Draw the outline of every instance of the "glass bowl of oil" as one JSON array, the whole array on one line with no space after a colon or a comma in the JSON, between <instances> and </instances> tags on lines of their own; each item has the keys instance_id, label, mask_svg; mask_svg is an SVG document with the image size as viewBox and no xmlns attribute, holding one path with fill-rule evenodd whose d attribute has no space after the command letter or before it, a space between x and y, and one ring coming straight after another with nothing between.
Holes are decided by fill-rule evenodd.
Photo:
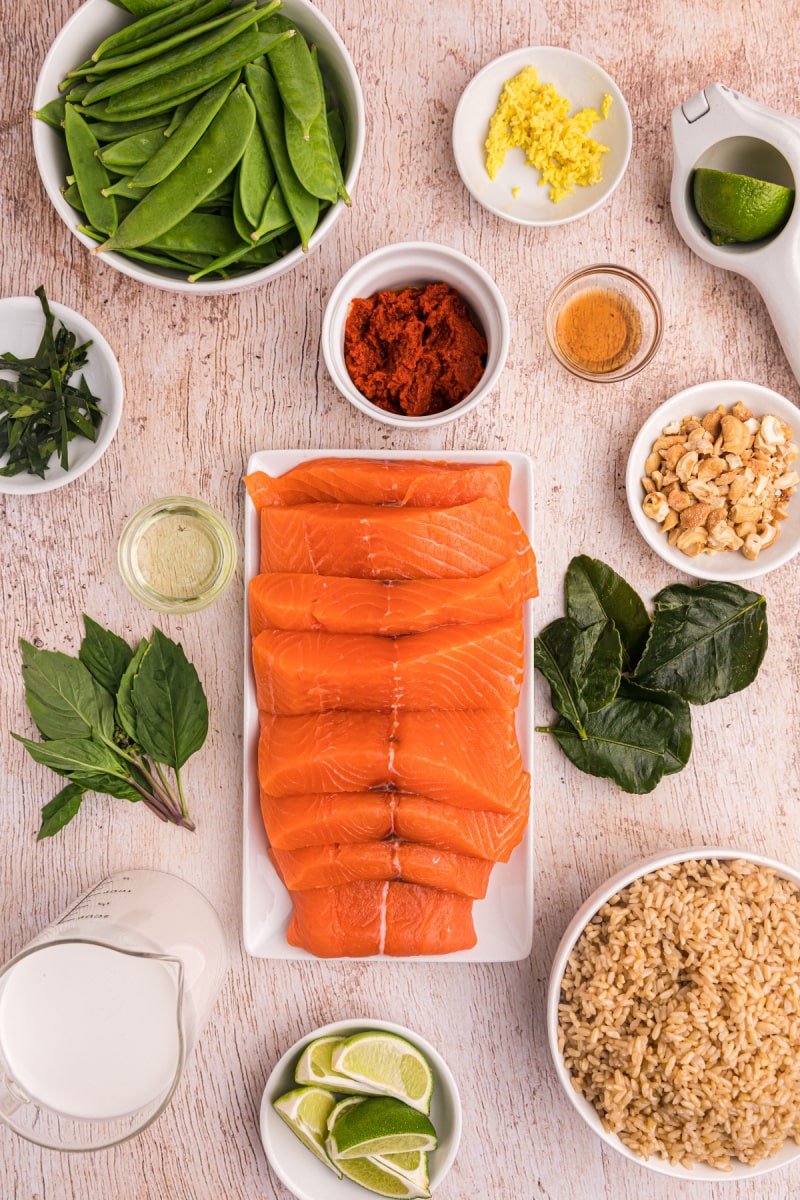
<instances>
[{"instance_id":1,"label":"glass bowl of oil","mask_svg":"<svg viewBox=\"0 0 800 1200\"><path fill-rule=\"evenodd\" d=\"M637 374L653 359L661 340L663 324L661 305L654 291L642 277L627 268L611 264L596 264L573 272L560 283L548 300L545 319L546 338L552 352L561 365L578 377L595 382L617 382Z\"/></svg>"},{"instance_id":2,"label":"glass bowl of oil","mask_svg":"<svg viewBox=\"0 0 800 1200\"><path fill-rule=\"evenodd\" d=\"M197 499L173 496L156 500L136 512L124 526L118 546L118 566L123 580L131 593L150 608L164 612L188 612L205 608L223 595L234 577L237 561L236 541L227 520L211 506Z\"/></svg>"}]
</instances>

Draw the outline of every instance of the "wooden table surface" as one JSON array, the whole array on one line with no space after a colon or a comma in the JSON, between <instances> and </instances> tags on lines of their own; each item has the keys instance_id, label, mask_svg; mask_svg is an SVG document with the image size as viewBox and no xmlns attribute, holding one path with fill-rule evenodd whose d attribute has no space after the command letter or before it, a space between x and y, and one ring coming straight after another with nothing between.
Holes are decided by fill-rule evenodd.
<instances>
[{"instance_id":1,"label":"wooden table surface","mask_svg":"<svg viewBox=\"0 0 800 1200\"><path fill-rule=\"evenodd\" d=\"M770 386L797 402L800 395L758 294L740 277L712 269L690 253L675 229L669 210L671 109L715 79L775 109L797 108L796 6L743 0L547 4L438 0L432 5L319 0L353 55L369 114L366 151L352 209L308 262L268 286L217 299L179 295L140 286L90 256L58 219L36 174L28 114L34 83L49 44L77 3L5 4L1 295L29 295L41 283L51 298L80 310L104 332L117 353L125 383L125 411L115 441L98 466L68 487L35 497L0 496L1 695L0 958L5 960L104 874L131 866L164 867L198 884L216 906L227 928L232 963L221 997L172 1105L151 1131L114 1151L82 1157L45 1152L0 1130L0 1195L5 1200L246 1200L289 1196L265 1162L256 1117L265 1079L280 1053L303 1033L333 1019L378 1015L416 1028L444 1052L462 1088L465 1134L455 1166L438 1193L441 1199L672 1200L681 1188L603 1148L562 1095L549 1059L544 1022L546 982L556 943L582 899L622 865L664 848L717 842L800 861L798 560L758 582L768 601L771 645L757 681L748 691L695 712L695 748L690 765L646 796L632 797L574 770L547 739L537 740L535 778L535 940L529 960L505 965L279 962L245 957L240 938L243 586L206 612L158 621L197 665L211 702L211 736L186 771L197 834L163 827L140 809L103 797L88 797L78 818L55 839L36 844L38 809L56 791L51 773L34 765L8 731L30 731L21 682L17 637L75 653L83 611L134 641L147 632L154 617L127 593L114 565L118 535L128 515L154 497L174 493L200 496L228 514L241 543L244 509L243 466L254 449L308 447L518 450L532 454L537 474L536 544L542 583L535 628L561 614L563 573L571 556L584 552L606 559L649 598L677 576L644 545L627 512L623 480L628 447L642 419L672 393L704 379L739 378ZM317 353L324 303L342 272L365 253L390 241L421 238L452 245L480 262L498 282L511 312L511 351L492 400L465 419L423 435L400 433L357 413L337 394ZM451 154L450 127L461 90L481 66L502 52L536 44L564 45L599 62L618 83L630 106L635 136L629 170L610 202L584 220L551 229L527 229L500 221L476 205L461 184ZM609 386L582 384L557 367L541 332L545 298L564 273L597 260L623 263L643 273L664 303L665 334L657 360L633 381ZM747 1183L693 1186L697 1199L776 1200L800 1193L800 1165Z\"/></svg>"}]
</instances>

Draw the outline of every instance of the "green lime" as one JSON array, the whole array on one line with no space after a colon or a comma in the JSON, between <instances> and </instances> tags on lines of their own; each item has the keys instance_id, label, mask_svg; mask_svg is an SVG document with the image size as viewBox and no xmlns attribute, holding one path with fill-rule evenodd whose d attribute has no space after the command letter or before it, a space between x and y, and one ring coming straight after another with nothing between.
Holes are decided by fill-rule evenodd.
<instances>
[{"instance_id":1,"label":"green lime","mask_svg":"<svg viewBox=\"0 0 800 1200\"><path fill-rule=\"evenodd\" d=\"M375 1088L363 1083L356 1084L353 1080L334 1071L331 1065L331 1057L334 1049L342 1044L345 1039L334 1035L328 1035L315 1040L306 1047L297 1064L295 1072L295 1079L298 1084L309 1084L327 1088L339 1093L381 1094Z\"/></svg>"},{"instance_id":2,"label":"green lime","mask_svg":"<svg viewBox=\"0 0 800 1200\"><path fill-rule=\"evenodd\" d=\"M369 1097L360 1103L344 1107L332 1124L326 1146L331 1157L337 1160L400 1153L417 1150L424 1151L434 1150L438 1143L435 1130L429 1118L401 1101L392 1097Z\"/></svg>"},{"instance_id":3,"label":"green lime","mask_svg":"<svg viewBox=\"0 0 800 1200\"><path fill-rule=\"evenodd\" d=\"M794 189L742 175L705 168L697 168L693 178L693 199L698 216L710 232L712 242L717 245L752 242L769 236L779 231L787 221L792 210L795 194Z\"/></svg>"},{"instance_id":4,"label":"green lime","mask_svg":"<svg viewBox=\"0 0 800 1200\"><path fill-rule=\"evenodd\" d=\"M428 1188L420 1189L406 1176L392 1172L376 1159L365 1157L342 1161L341 1165L344 1174L349 1178L366 1189L383 1196L396 1197L406 1200L420 1197L424 1198L431 1197Z\"/></svg>"},{"instance_id":5,"label":"green lime","mask_svg":"<svg viewBox=\"0 0 800 1200\"><path fill-rule=\"evenodd\" d=\"M273 1102L274 1109L296 1135L315 1155L341 1178L341 1171L330 1159L325 1148L325 1139L328 1117L336 1105L335 1097L330 1092L318 1087L301 1087L288 1092Z\"/></svg>"},{"instance_id":6,"label":"green lime","mask_svg":"<svg viewBox=\"0 0 800 1200\"><path fill-rule=\"evenodd\" d=\"M372 1161L386 1169L406 1177L426 1195L429 1191L429 1178L428 1155L422 1151L410 1151L403 1153L377 1156L373 1156Z\"/></svg>"},{"instance_id":7,"label":"green lime","mask_svg":"<svg viewBox=\"0 0 800 1200\"><path fill-rule=\"evenodd\" d=\"M368 1085L384 1094L393 1096L424 1113L429 1113L434 1080L431 1067L420 1051L410 1043L397 1035L374 1031L354 1035L332 1050L331 1066L334 1071L344 1075L362 1085Z\"/></svg>"}]
</instances>

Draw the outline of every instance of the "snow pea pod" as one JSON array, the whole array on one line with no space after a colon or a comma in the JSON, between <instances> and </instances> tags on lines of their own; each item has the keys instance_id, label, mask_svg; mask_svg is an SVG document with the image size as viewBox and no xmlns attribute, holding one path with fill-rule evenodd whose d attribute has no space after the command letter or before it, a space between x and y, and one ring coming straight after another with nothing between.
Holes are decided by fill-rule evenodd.
<instances>
[{"instance_id":1,"label":"snow pea pod","mask_svg":"<svg viewBox=\"0 0 800 1200\"><path fill-rule=\"evenodd\" d=\"M247 4L238 5L234 13L226 11L209 19L180 30L147 45L138 47L121 54L104 58L98 62L86 64L70 74L91 76L95 83L103 76L127 68L140 65L201 35L210 32L231 20L233 16L250 12L256 8L256 0L250 0Z\"/></svg>"},{"instance_id":2,"label":"snow pea pod","mask_svg":"<svg viewBox=\"0 0 800 1200\"><path fill-rule=\"evenodd\" d=\"M164 135L162 130L157 129L135 134L111 143L100 150L99 157L106 166L115 171L120 171L125 168L132 168L136 170L150 159L157 149L164 145Z\"/></svg>"},{"instance_id":3,"label":"snow pea pod","mask_svg":"<svg viewBox=\"0 0 800 1200\"><path fill-rule=\"evenodd\" d=\"M122 140L136 133L157 129L163 131L167 125L167 119L163 114L128 121L114 122L92 121L90 127L100 143Z\"/></svg>"},{"instance_id":4,"label":"snow pea pod","mask_svg":"<svg viewBox=\"0 0 800 1200\"><path fill-rule=\"evenodd\" d=\"M109 185L108 171L97 155L99 144L88 123L82 118L73 105L66 104L64 128L71 167L80 195L82 204L90 223L107 234L113 235L117 228L118 214L115 198L103 194L103 189Z\"/></svg>"},{"instance_id":5,"label":"snow pea pod","mask_svg":"<svg viewBox=\"0 0 800 1200\"><path fill-rule=\"evenodd\" d=\"M309 47L303 36L292 23L285 18L279 16L271 19L270 25L281 31L295 30L295 38L277 44L267 51L270 65L281 99L285 107L294 114L301 126L303 137L308 137L313 121L319 114L322 104L322 96L318 89L316 72Z\"/></svg>"},{"instance_id":6,"label":"snow pea pod","mask_svg":"<svg viewBox=\"0 0 800 1200\"><path fill-rule=\"evenodd\" d=\"M207 255L209 261L231 251L240 245L241 241L230 217L191 212L164 233L148 242L146 248L181 255L188 253Z\"/></svg>"},{"instance_id":7,"label":"snow pea pod","mask_svg":"<svg viewBox=\"0 0 800 1200\"><path fill-rule=\"evenodd\" d=\"M119 111L112 107L113 99L81 107L81 114L88 117L105 121L112 121L116 120L127 121L133 118L154 116L158 114L169 113L176 107L203 94L211 84L221 81L221 75L209 82L204 82L180 95L163 97L156 101L151 101L148 106L132 112L128 111Z\"/></svg>"},{"instance_id":8,"label":"snow pea pod","mask_svg":"<svg viewBox=\"0 0 800 1200\"><path fill-rule=\"evenodd\" d=\"M315 45L312 49L312 57L320 88L323 98L323 110L325 117L326 130L329 143L330 163L336 184L337 195L342 198L347 207L351 205L351 199L345 187L342 165L342 159L345 143L345 131L340 115L337 110L327 111L327 105L325 97L325 86L318 60L317 50Z\"/></svg>"},{"instance_id":9,"label":"snow pea pod","mask_svg":"<svg viewBox=\"0 0 800 1200\"><path fill-rule=\"evenodd\" d=\"M284 200L280 185L276 182L270 192L259 221L251 236L254 241L259 241L268 233L286 228L293 220Z\"/></svg>"},{"instance_id":10,"label":"snow pea pod","mask_svg":"<svg viewBox=\"0 0 800 1200\"><path fill-rule=\"evenodd\" d=\"M248 30L240 33L225 45L194 62L187 64L165 76L154 79L149 82L108 99L109 111L138 115L149 109L151 105L164 101L177 103L190 97L187 93L188 89L197 89L197 94L217 81L224 75L241 68L271 47L278 38L288 39L289 33L268 34Z\"/></svg>"},{"instance_id":11,"label":"snow pea pod","mask_svg":"<svg viewBox=\"0 0 800 1200\"><path fill-rule=\"evenodd\" d=\"M286 147L281 99L275 82L269 72L262 68L252 65L245 67L246 84L255 104L257 116L269 151L284 200L300 235L302 247L307 250L309 239L317 224L319 213L319 201L302 186L293 169Z\"/></svg>"},{"instance_id":12,"label":"snow pea pod","mask_svg":"<svg viewBox=\"0 0 800 1200\"><path fill-rule=\"evenodd\" d=\"M218 83L203 93L194 103L174 131L135 176L133 181L136 186L151 187L165 179L189 153L213 120L239 80L239 71L226 76Z\"/></svg>"},{"instance_id":13,"label":"snow pea pod","mask_svg":"<svg viewBox=\"0 0 800 1200\"><path fill-rule=\"evenodd\" d=\"M191 109L193 101L186 101L181 104L177 105L173 112L168 124L164 131L164 137L169 138L179 126Z\"/></svg>"},{"instance_id":14,"label":"snow pea pod","mask_svg":"<svg viewBox=\"0 0 800 1200\"><path fill-rule=\"evenodd\" d=\"M301 124L292 111L286 108L284 112L284 126L287 149L293 168L300 182L308 192L322 200L334 203L338 200L338 182L334 164L334 155L324 110L312 121L308 138L304 136Z\"/></svg>"},{"instance_id":15,"label":"snow pea pod","mask_svg":"<svg viewBox=\"0 0 800 1200\"><path fill-rule=\"evenodd\" d=\"M121 222L114 235L98 249L132 249L146 245L195 209L234 168L243 154L255 120L254 106L244 86L240 84L230 96L192 151L166 179L154 187Z\"/></svg>"},{"instance_id":16,"label":"snow pea pod","mask_svg":"<svg viewBox=\"0 0 800 1200\"><path fill-rule=\"evenodd\" d=\"M66 101L64 97L59 97L44 105L41 109L34 111L32 115L62 133L65 111Z\"/></svg>"},{"instance_id":17,"label":"snow pea pod","mask_svg":"<svg viewBox=\"0 0 800 1200\"><path fill-rule=\"evenodd\" d=\"M231 16L221 25L208 32L190 40L157 57L135 66L112 73L110 77L92 85L85 97L86 103L91 103L124 93L165 75L174 76L182 68L193 68L198 61L230 42L259 19L259 13L251 10L241 15Z\"/></svg>"},{"instance_id":18,"label":"snow pea pod","mask_svg":"<svg viewBox=\"0 0 800 1200\"><path fill-rule=\"evenodd\" d=\"M168 14L160 11L145 16L106 38L95 50L91 57L96 62L116 52L148 44L147 38L157 41L170 34L178 31L178 24L182 28L191 27L199 20L213 14L207 10L213 9L217 13L229 8L229 0L177 0L170 8Z\"/></svg>"},{"instance_id":19,"label":"snow pea pod","mask_svg":"<svg viewBox=\"0 0 800 1200\"><path fill-rule=\"evenodd\" d=\"M275 172L258 122L256 122L249 142L239 166L237 181L237 188L242 214L253 231L259 224L271 191L276 182Z\"/></svg>"}]
</instances>

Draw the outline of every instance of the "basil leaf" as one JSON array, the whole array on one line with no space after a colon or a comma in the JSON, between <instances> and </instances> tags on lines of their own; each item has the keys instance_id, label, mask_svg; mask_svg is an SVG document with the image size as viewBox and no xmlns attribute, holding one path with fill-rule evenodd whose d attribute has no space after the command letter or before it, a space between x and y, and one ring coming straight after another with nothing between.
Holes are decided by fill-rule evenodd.
<instances>
[{"instance_id":1,"label":"basil leaf","mask_svg":"<svg viewBox=\"0 0 800 1200\"><path fill-rule=\"evenodd\" d=\"M97 682L113 696L116 696L122 677L133 656L133 652L123 638L104 628L87 615L83 614L85 634L79 650L79 659L87 668Z\"/></svg>"},{"instance_id":2,"label":"basil leaf","mask_svg":"<svg viewBox=\"0 0 800 1200\"><path fill-rule=\"evenodd\" d=\"M568 616L581 628L586 628L602 620L612 620L620 636L623 650L623 665L626 670L633 669L644 649L650 626L650 618L640 597L628 583L611 568L600 560L583 555L572 558L566 574L565 587Z\"/></svg>"},{"instance_id":3,"label":"basil leaf","mask_svg":"<svg viewBox=\"0 0 800 1200\"><path fill-rule=\"evenodd\" d=\"M590 713L605 708L614 698L620 686L623 653L620 635L612 622L603 620L579 632L575 639L571 663L571 673L578 683L582 697Z\"/></svg>"},{"instance_id":4,"label":"basil leaf","mask_svg":"<svg viewBox=\"0 0 800 1200\"><path fill-rule=\"evenodd\" d=\"M131 699L136 715L136 740L151 758L176 770L180 769L189 757L203 745L208 732L208 705L195 668L187 659L181 646L154 628L151 641L142 658L131 685Z\"/></svg>"},{"instance_id":5,"label":"basil leaf","mask_svg":"<svg viewBox=\"0 0 800 1200\"><path fill-rule=\"evenodd\" d=\"M37 841L53 836L61 830L76 814L83 799L84 789L71 781L46 805L41 810L41 824L37 837Z\"/></svg>"},{"instance_id":6,"label":"basil leaf","mask_svg":"<svg viewBox=\"0 0 800 1200\"><path fill-rule=\"evenodd\" d=\"M137 802L142 799L141 794L125 779L102 772L77 771L70 776L71 781L87 791L93 791L133 802Z\"/></svg>"},{"instance_id":7,"label":"basil leaf","mask_svg":"<svg viewBox=\"0 0 800 1200\"><path fill-rule=\"evenodd\" d=\"M665 775L680 772L687 764L691 753L693 741L691 721L691 712L689 704L674 692L646 688L632 680L623 679L620 686L619 696L630 699L650 701L661 705L672 713L674 720L673 730L665 752Z\"/></svg>"},{"instance_id":8,"label":"basil leaf","mask_svg":"<svg viewBox=\"0 0 800 1200\"><path fill-rule=\"evenodd\" d=\"M142 639L138 647L121 678L119 687L116 696L116 711L117 719L127 735L135 742L137 741L136 724L136 712L131 697L133 681L149 644L148 639Z\"/></svg>"},{"instance_id":9,"label":"basil leaf","mask_svg":"<svg viewBox=\"0 0 800 1200\"><path fill-rule=\"evenodd\" d=\"M548 625L534 640L534 666L546 677L551 689L551 702L556 711L570 723L581 737L585 736L585 722L588 714L579 684L571 672L576 639L581 631L569 618L560 618Z\"/></svg>"},{"instance_id":10,"label":"basil leaf","mask_svg":"<svg viewBox=\"0 0 800 1200\"><path fill-rule=\"evenodd\" d=\"M694 587L678 584L663 589L655 598L655 616L646 648L633 677L644 686L674 692L690 703L705 704L747 687L755 678L767 648L768 636L765 597L733 584L712 582Z\"/></svg>"},{"instance_id":11,"label":"basil leaf","mask_svg":"<svg viewBox=\"0 0 800 1200\"><path fill-rule=\"evenodd\" d=\"M575 766L589 774L611 779L625 792L640 794L651 792L665 773L665 753L673 727L673 717L665 708L657 704L617 697L612 703L600 711L589 715L586 724L586 737L582 739L565 723L560 722L552 731L565 753Z\"/></svg>"},{"instance_id":12,"label":"basil leaf","mask_svg":"<svg viewBox=\"0 0 800 1200\"><path fill-rule=\"evenodd\" d=\"M101 728L103 724L98 693L93 678L85 666L77 659L62 653L41 650L20 638L23 661L22 673L25 685L26 702L36 725L43 737L48 739L91 738L92 727Z\"/></svg>"},{"instance_id":13,"label":"basil leaf","mask_svg":"<svg viewBox=\"0 0 800 1200\"><path fill-rule=\"evenodd\" d=\"M24 745L36 762L49 767L60 774L69 776L100 771L119 778L125 778L128 774L125 764L108 748L87 738L54 739L43 742L34 742L12 732L13 737Z\"/></svg>"}]
</instances>

